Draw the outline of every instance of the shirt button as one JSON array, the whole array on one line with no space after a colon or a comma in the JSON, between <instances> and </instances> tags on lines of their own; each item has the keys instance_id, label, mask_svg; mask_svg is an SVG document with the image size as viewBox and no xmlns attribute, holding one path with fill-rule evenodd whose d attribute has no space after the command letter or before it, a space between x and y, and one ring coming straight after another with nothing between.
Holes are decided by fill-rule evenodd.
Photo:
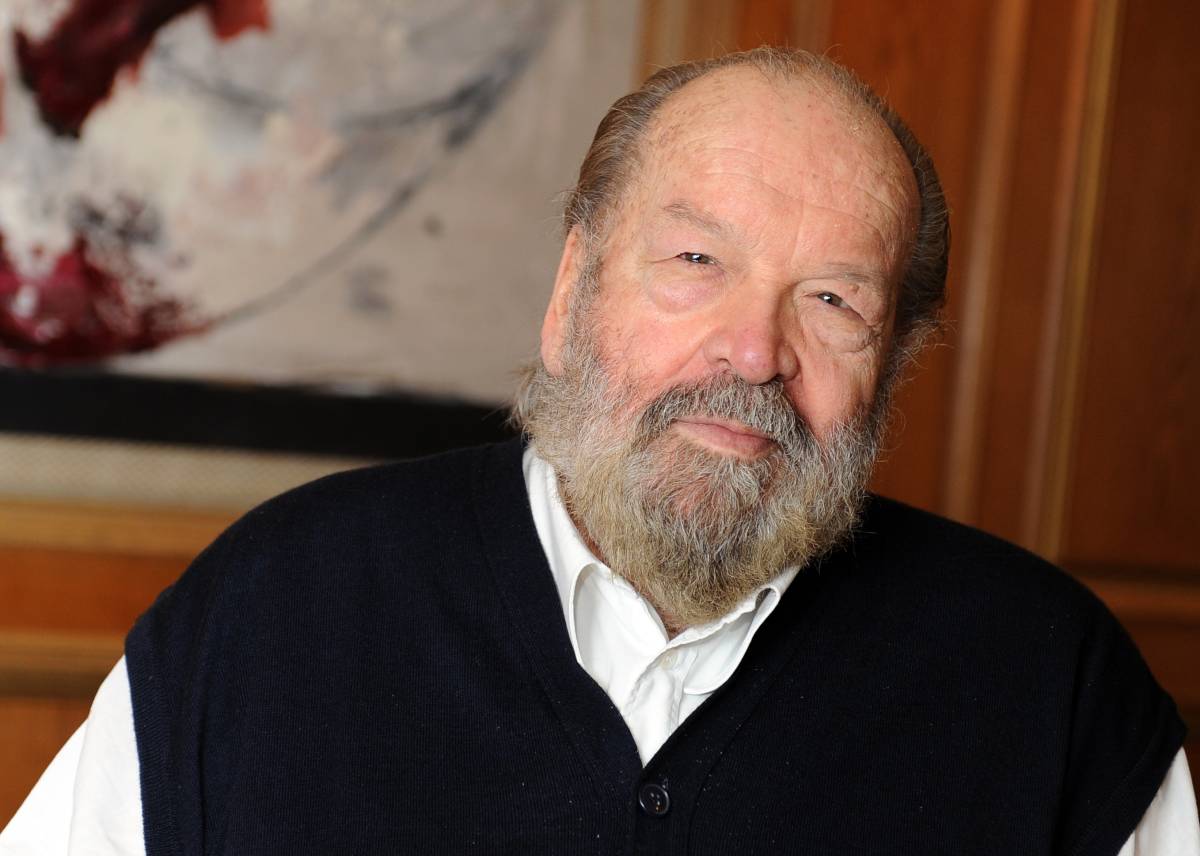
<instances>
[{"instance_id":1,"label":"shirt button","mask_svg":"<svg viewBox=\"0 0 1200 856\"><path fill-rule=\"evenodd\" d=\"M639 804L642 811L646 814L653 817L662 817L669 811L670 803L668 792L661 785L654 783L645 783L639 791Z\"/></svg>"},{"instance_id":2,"label":"shirt button","mask_svg":"<svg viewBox=\"0 0 1200 856\"><path fill-rule=\"evenodd\" d=\"M674 649L662 655L660 662L663 667L669 669L675 666L678 659L678 654Z\"/></svg>"}]
</instances>

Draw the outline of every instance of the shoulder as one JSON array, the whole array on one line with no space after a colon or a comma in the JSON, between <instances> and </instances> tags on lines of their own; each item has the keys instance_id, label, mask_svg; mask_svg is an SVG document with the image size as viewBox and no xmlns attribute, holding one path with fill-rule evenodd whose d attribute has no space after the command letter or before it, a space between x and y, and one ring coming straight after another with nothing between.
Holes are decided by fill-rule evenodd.
<instances>
[{"instance_id":1,"label":"shoulder","mask_svg":"<svg viewBox=\"0 0 1200 856\"><path fill-rule=\"evenodd\" d=\"M872 495L849 547L874 573L892 577L926 597L971 612L981 609L994 619L1027 622L1040 619L1060 626L1065 622L1086 624L1109 619L1108 610L1088 588L1056 565L1022 547L975 528L889 499Z\"/></svg>"},{"instance_id":2,"label":"shoulder","mask_svg":"<svg viewBox=\"0 0 1200 856\"><path fill-rule=\"evenodd\" d=\"M1051 566L1032 553L1010 542L981 530L885 497L870 495L855 535L857 540L885 539L889 546L901 546L924 559L952 560L963 557L980 558L994 557L1025 565Z\"/></svg>"},{"instance_id":3,"label":"shoulder","mask_svg":"<svg viewBox=\"0 0 1200 856\"><path fill-rule=\"evenodd\" d=\"M1086 586L1059 567L1025 549L977 529L886 499L871 497L857 532L834 561L845 580L831 586L839 611L856 610L862 622L893 638L903 638L907 649L918 658L953 659L977 682L994 683L994 691L1010 692L1016 683L1056 686L1060 702L1069 705L1075 682L1101 659L1116 680L1145 669L1136 648L1107 606Z\"/></svg>"},{"instance_id":4,"label":"shoulder","mask_svg":"<svg viewBox=\"0 0 1200 856\"><path fill-rule=\"evenodd\" d=\"M392 533L413 537L430 533L437 525L469 515L480 472L496 459L520 458L520 447L516 442L460 449L421 458L339 472L296 487L265 502L245 514L222 537L234 541L254 541L256 551L266 549L282 540L292 543L314 540L325 545Z\"/></svg>"},{"instance_id":5,"label":"shoulder","mask_svg":"<svg viewBox=\"0 0 1200 856\"><path fill-rule=\"evenodd\" d=\"M1038 738L1010 746L1012 757L1031 758L1034 753L1019 747L1041 744L1046 775L1059 778L1060 832L1064 852L1115 852L1133 829L1154 794L1182 741L1184 729L1171 698L1159 687L1128 634L1105 604L1078 580L1046 560L993 535L887 499L871 497L856 535L845 547L849 577L840 606L865 612L856 627L875 626L887 638L904 641L895 664L897 673L919 661L922 689L938 686L937 699L986 700L993 737L1036 732Z\"/></svg>"},{"instance_id":6,"label":"shoulder","mask_svg":"<svg viewBox=\"0 0 1200 856\"><path fill-rule=\"evenodd\" d=\"M520 445L512 443L458 450L423 458L337 473L295 488L266 501L240 518L194 559L184 574L159 597L139 622L139 629L158 626L165 635L177 628L225 626L221 633L229 632L228 615L262 618L264 612L276 613L303 597L328 609L353 600L342 595L355 588L398 585L402 577L409 586L438 577L424 570L454 567L457 559L474 553L477 497L473 486L487 467L516 471L515 481L520 481ZM516 467L495 465L510 458L517 460Z\"/></svg>"},{"instance_id":7,"label":"shoulder","mask_svg":"<svg viewBox=\"0 0 1200 856\"><path fill-rule=\"evenodd\" d=\"M335 473L291 489L268 500L246 514L243 520L244 525L253 526L275 519L306 515L356 516L398 504L423 506L427 502L435 505L459 499L469 491L473 475L481 459L492 453L496 447L482 446L455 450L421 458L369 466Z\"/></svg>"}]
</instances>

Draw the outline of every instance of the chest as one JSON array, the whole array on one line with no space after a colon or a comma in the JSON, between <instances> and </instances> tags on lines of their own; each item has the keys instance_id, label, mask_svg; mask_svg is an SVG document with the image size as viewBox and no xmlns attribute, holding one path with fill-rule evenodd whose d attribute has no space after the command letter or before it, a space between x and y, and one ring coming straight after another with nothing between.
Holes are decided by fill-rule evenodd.
<instances>
[{"instance_id":1,"label":"chest","mask_svg":"<svg viewBox=\"0 0 1200 856\"><path fill-rule=\"evenodd\" d=\"M707 853L799 851L853 853L1038 853L1051 840L1055 797L1038 760L1052 754L1048 735L1014 705L1008 712L973 694L953 673L882 681L848 670L815 676L798 663L765 676L765 687L747 679L714 695L679 726L645 767L637 762L633 741L619 713L595 684L564 705L548 697L537 681L464 646L462 662L409 661L403 669L364 666L308 687L289 679L259 688L223 774L211 778L214 813L209 817L208 852L260 853L266 840L295 852ZM564 689L588 685L582 673L558 677ZM459 682L445 680L445 669L464 675Z\"/></svg>"}]
</instances>

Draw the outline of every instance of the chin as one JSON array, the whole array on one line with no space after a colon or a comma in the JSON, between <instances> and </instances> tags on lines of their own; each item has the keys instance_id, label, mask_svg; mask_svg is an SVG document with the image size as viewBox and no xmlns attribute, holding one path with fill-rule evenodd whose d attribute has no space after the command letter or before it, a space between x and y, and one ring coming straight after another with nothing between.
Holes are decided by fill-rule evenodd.
<instances>
[{"instance_id":1,"label":"chin","mask_svg":"<svg viewBox=\"0 0 1200 856\"><path fill-rule=\"evenodd\" d=\"M695 536L709 535L706 540L722 537L746 519L758 514L767 500L775 476L782 465L781 456L772 451L750 460L670 432L651 444L633 460L630 476L638 482L630 493L643 503L648 513L654 515L656 508L674 518Z\"/></svg>"}]
</instances>

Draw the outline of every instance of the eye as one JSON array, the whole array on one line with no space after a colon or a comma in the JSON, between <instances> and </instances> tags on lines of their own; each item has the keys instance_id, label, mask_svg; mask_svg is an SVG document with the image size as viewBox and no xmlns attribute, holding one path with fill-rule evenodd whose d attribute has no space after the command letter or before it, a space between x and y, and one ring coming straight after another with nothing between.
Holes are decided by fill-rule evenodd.
<instances>
[{"instance_id":1,"label":"eye","mask_svg":"<svg viewBox=\"0 0 1200 856\"><path fill-rule=\"evenodd\" d=\"M847 308L848 304L839 296L831 292L820 292L816 296L825 303L838 308Z\"/></svg>"},{"instance_id":2,"label":"eye","mask_svg":"<svg viewBox=\"0 0 1200 856\"><path fill-rule=\"evenodd\" d=\"M692 264L707 265L715 264L716 260L707 254L695 252L682 252L675 257Z\"/></svg>"}]
</instances>

